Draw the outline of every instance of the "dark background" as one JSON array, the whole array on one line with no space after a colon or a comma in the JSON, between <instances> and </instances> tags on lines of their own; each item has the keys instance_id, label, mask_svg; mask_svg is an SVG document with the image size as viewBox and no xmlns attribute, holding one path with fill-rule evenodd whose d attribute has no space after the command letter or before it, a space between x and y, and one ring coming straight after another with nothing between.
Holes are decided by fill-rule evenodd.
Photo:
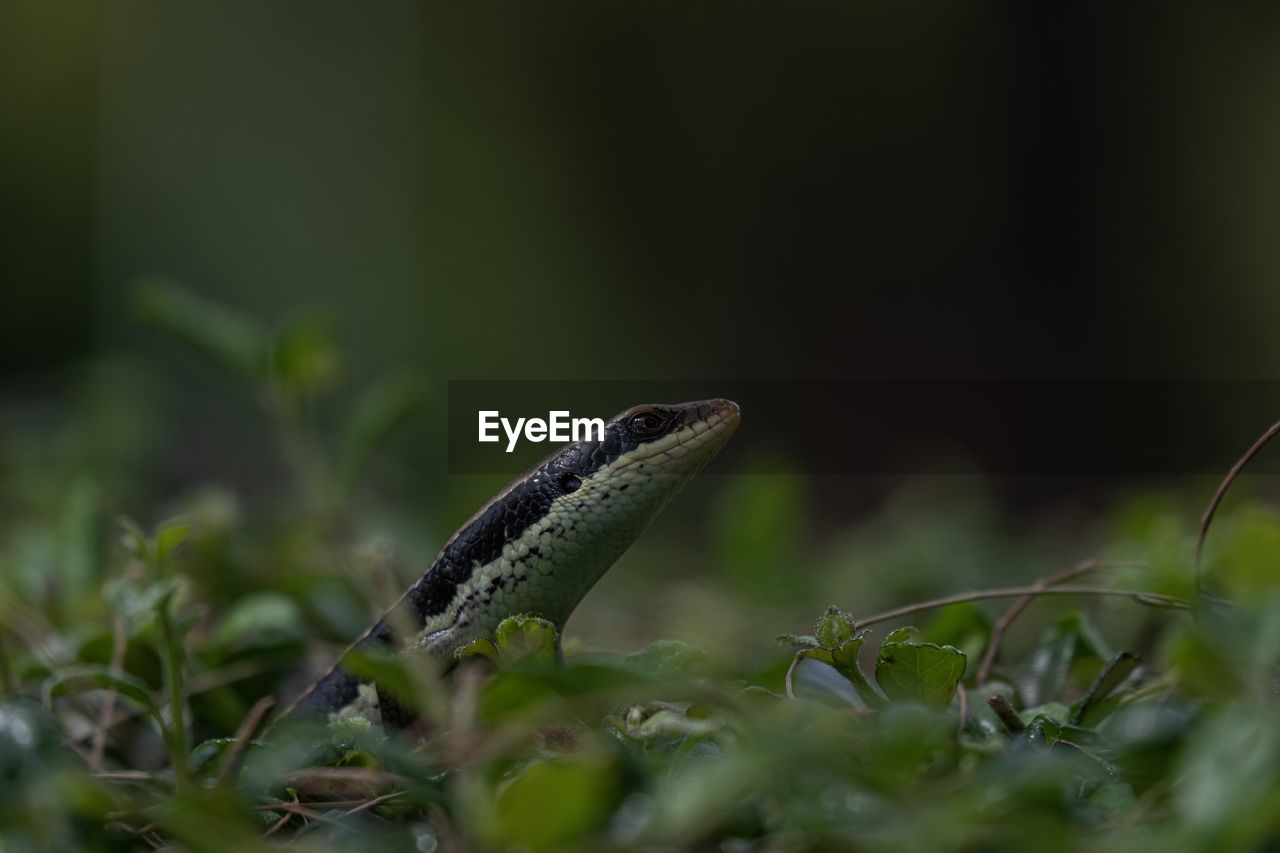
<instances>
[{"instance_id":1,"label":"dark background","mask_svg":"<svg viewBox=\"0 0 1280 853\"><path fill-rule=\"evenodd\" d=\"M391 495L419 497L438 491L448 379L1269 379L1278 373L1280 172L1273 156L1280 142L1280 16L1267 4L678 4L434 5L47 3L5 1L0 8L0 280L5 285L0 340L7 417L46 424L105 362L114 380L92 379L121 409L145 398L145 440L160 492L204 479L271 480L273 463L243 396L192 354L137 323L129 293L140 275L163 274L203 295L275 321L317 311L328 317L348 348L344 382L355 389L386 368L410 366L431 390L432 415L414 420L398 441ZM1206 442L1242 449L1269 419L1188 418L1187 385L1150 397L1150 439L1165 455ZM913 433L920 407L865 406L843 399L833 421L874 420L876 437ZM997 435L1026 419L994 398L963 413L968 429ZM1071 483L1021 484L1017 496L1056 494ZM1076 454L1100 433L1096 410L1084 419ZM792 442L826 440L797 428Z\"/></svg>"},{"instance_id":2,"label":"dark background","mask_svg":"<svg viewBox=\"0 0 1280 853\"><path fill-rule=\"evenodd\" d=\"M604 849L1066 849L1277 850L1280 724L1272 701L1279 648L1280 441L1270 446L1228 493L1200 550L1198 521L1223 472L1280 414L1280 10L1277 2L783 2L172 0L0 0L0 846L6 849L249 848L259 835L344 850L549 848ZM462 523L540 452L468 458L479 400L526 418L556 408L606 417L634 403L716 396L743 403L739 433L588 593L560 634L568 666L554 675L531 668L415 694L436 724L419 750L341 724L304 752L343 765L312 813L266 799L312 800L287 740L256 727L263 696L292 697L395 603ZM1048 580L1072 566L1075 589L1037 597L1001 640L990 634L1006 597L874 621L860 656L895 702L881 714L849 713L850 685L814 659L791 672L802 703L780 702L797 635L831 604L863 622L914 602ZM947 702L954 661L879 643L904 621L965 652L971 679L988 642L1000 645L992 682L957 699L960 721L897 702L895 670ZM996 688L1025 716L1005 740L983 707ZM1127 589L1195 602L1196 619L1113 594ZM584 652L636 653L614 677ZM181 706L197 750L184 762ZM423 686L411 655L393 672Z\"/></svg>"}]
</instances>

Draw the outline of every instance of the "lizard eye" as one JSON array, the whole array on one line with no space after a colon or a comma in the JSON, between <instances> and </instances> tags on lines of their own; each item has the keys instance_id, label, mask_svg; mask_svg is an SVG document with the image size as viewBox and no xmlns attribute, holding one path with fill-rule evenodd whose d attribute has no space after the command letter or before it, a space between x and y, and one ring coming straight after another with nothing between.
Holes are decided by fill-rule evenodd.
<instances>
[{"instance_id":1,"label":"lizard eye","mask_svg":"<svg viewBox=\"0 0 1280 853\"><path fill-rule=\"evenodd\" d=\"M628 430L638 438L649 438L660 434L666 425L666 419L656 411L646 410L632 415L627 422Z\"/></svg>"},{"instance_id":2,"label":"lizard eye","mask_svg":"<svg viewBox=\"0 0 1280 853\"><path fill-rule=\"evenodd\" d=\"M581 478L573 474L567 473L560 476L558 483L559 487L563 493L571 493L577 490L582 484Z\"/></svg>"}]
</instances>

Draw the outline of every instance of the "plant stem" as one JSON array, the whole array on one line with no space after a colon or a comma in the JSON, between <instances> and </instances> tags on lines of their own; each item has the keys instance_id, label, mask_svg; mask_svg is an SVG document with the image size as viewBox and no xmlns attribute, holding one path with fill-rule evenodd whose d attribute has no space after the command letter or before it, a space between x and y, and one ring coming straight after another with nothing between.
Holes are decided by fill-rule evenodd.
<instances>
[{"instance_id":1,"label":"plant stem","mask_svg":"<svg viewBox=\"0 0 1280 853\"><path fill-rule=\"evenodd\" d=\"M168 689L170 708L169 735L171 762L175 777L175 787L180 789L186 786L188 774L187 760L188 752L187 735L185 725L185 703L182 674L182 650L176 636L169 607L170 596L166 596L160 603L157 616L162 637L166 685Z\"/></svg>"},{"instance_id":2,"label":"plant stem","mask_svg":"<svg viewBox=\"0 0 1280 853\"><path fill-rule=\"evenodd\" d=\"M259 699L241 723L237 731L233 744L223 759L218 776L218 783L223 786L232 778L237 764L241 755L247 747L254 733L258 728L267 712L274 706L276 701L274 696L269 695Z\"/></svg>"},{"instance_id":3,"label":"plant stem","mask_svg":"<svg viewBox=\"0 0 1280 853\"><path fill-rule=\"evenodd\" d=\"M1203 593L1200 571L1203 548L1208 532L1216 511L1229 488L1246 466L1263 447L1280 433L1280 420L1266 430L1231 468L1223 479L1202 515L1197 537L1195 551L1195 560L1197 592Z\"/></svg>"},{"instance_id":4,"label":"plant stem","mask_svg":"<svg viewBox=\"0 0 1280 853\"><path fill-rule=\"evenodd\" d=\"M6 645L4 641L4 633L0 630L0 698L5 698L13 693L15 685L13 675Z\"/></svg>"},{"instance_id":5,"label":"plant stem","mask_svg":"<svg viewBox=\"0 0 1280 853\"><path fill-rule=\"evenodd\" d=\"M1025 729L1025 725L1007 698L1000 694L994 694L988 698L988 705L993 710L1004 727L1009 734L1015 736L1019 734Z\"/></svg>"},{"instance_id":6,"label":"plant stem","mask_svg":"<svg viewBox=\"0 0 1280 853\"><path fill-rule=\"evenodd\" d=\"M92 742L90 762L91 770L96 771L100 769L104 754L108 730L110 729L117 699L117 691L113 688L108 693L101 710ZM123 619L116 617L114 621L113 634L113 646L110 665L112 670L119 671L123 669L128 640Z\"/></svg>"},{"instance_id":7,"label":"plant stem","mask_svg":"<svg viewBox=\"0 0 1280 853\"><path fill-rule=\"evenodd\" d=\"M1027 595L1023 597L1013 604L993 625L989 640L978 670L975 683L980 686L986 683L1002 640L1009 627L1034 600L1034 596ZM1036 581L1034 587L1043 588L1061 585L1082 575L1105 569L1125 567L1146 567L1146 563L1136 562L1104 562L1092 559L1088 559Z\"/></svg>"},{"instance_id":8,"label":"plant stem","mask_svg":"<svg viewBox=\"0 0 1280 853\"><path fill-rule=\"evenodd\" d=\"M1032 586L997 588L953 595L916 603L880 613L857 621L856 630L876 624L919 612L951 605L997 598L1037 597L1047 595L1072 595L1124 597L1144 605L1169 609L1190 610L1189 602L1175 597L1137 590L1117 589L1087 586L1060 586L1047 588Z\"/></svg>"}]
</instances>

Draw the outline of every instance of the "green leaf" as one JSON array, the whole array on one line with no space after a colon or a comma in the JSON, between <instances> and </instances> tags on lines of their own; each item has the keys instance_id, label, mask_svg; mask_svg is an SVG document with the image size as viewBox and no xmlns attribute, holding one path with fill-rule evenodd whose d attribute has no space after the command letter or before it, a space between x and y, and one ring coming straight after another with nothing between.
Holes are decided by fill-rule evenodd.
<instances>
[{"instance_id":1,"label":"green leaf","mask_svg":"<svg viewBox=\"0 0 1280 853\"><path fill-rule=\"evenodd\" d=\"M1242 598L1268 593L1276 587L1275 555L1280 554L1280 512L1274 508L1258 506L1248 506L1237 510L1219 521L1213 536L1209 538L1211 560L1203 575L1203 582L1220 591L1220 595L1231 598Z\"/></svg>"},{"instance_id":2,"label":"green leaf","mask_svg":"<svg viewBox=\"0 0 1280 853\"><path fill-rule=\"evenodd\" d=\"M478 718L488 722L528 712L536 713L555 705L548 700L558 696L567 697L616 694L622 691L632 692L642 685L651 685L654 679L638 669L617 663L580 663L575 659L562 667L518 667L502 671L487 684L478 703Z\"/></svg>"},{"instance_id":3,"label":"green leaf","mask_svg":"<svg viewBox=\"0 0 1280 853\"><path fill-rule=\"evenodd\" d=\"M155 820L158 833L171 840L170 846L189 851L216 851L233 850L239 853L268 853L272 848L259 838L260 825L255 814L244 809L242 800L232 791L224 788L192 786L178 796L161 800L148 816Z\"/></svg>"},{"instance_id":4,"label":"green leaf","mask_svg":"<svg viewBox=\"0 0 1280 853\"><path fill-rule=\"evenodd\" d=\"M1061 702L1051 701L1032 707L1023 709L1019 714L1025 722L1029 723L1038 716L1043 716L1052 720L1061 725L1070 717L1070 708Z\"/></svg>"},{"instance_id":5,"label":"green leaf","mask_svg":"<svg viewBox=\"0 0 1280 853\"><path fill-rule=\"evenodd\" d=\"M165 569L168 559L186 543L192 532L192 526L188 519L182 518L170 519L158 525L153 536L148 536L136 522L125 516L119 516L116 522L120 529L120 546L132 557L144 563L153 574L161 573Z\"/></svg>"},{"instance_id":6,"label":"green leaf","mask_svg":"<svg viewBox=\"0 0 1280 853\"><path fill-rule=\"evenodd\" d=\"M798 654L802 657L822 662L832 667L851 683L862 702L869 708L879 708L885 705L885 699L870 682L862 671L858 659L860 650L865 640L865 633L860 633L845 641L834 649L817 648L801 650Z\"/></svg>"},{"instance_id":7,"label":"green leaf","mask_svg":"<svg viewBox=\"0 0 1280 853\"><path fill-rule=\"evenodd\" d=\"M1098 676L1084 699L1076 705L1069 718L1070 723L1079 725L1088 724L1090 715L1096 715L1100 706L1114 690L1120 686L1138 666L1139 660L1136 655L1126 652L1121 652L1112 659Z\"/></svg>"},{"instance_id":8,"label":"green leaf","mask_svg":"<svg viewBox=\"0 0 1280 853\"><path fill-rule=\"evenodd\" d=\"M150 549L150 540L144 530L131 518L122 515L117 518L116 524L120 529L120 545L131 557L144 562L149 559Z\"/></svg>"},{"instance_id":9,"label":"green leaf","mask_svg":"<svg viewBox=\"0 0 1280 853\"><path fill-rule=\"evenodd\" d=\"M50 707L56 699L93 690L104 689L113 689L120 695L134 702L160 722L161 718L149 685L137 678L122 671L96 665L80 665L58 671L45 682L43 690L45 704Z\"/></svg>"},{"instance_id":10,"label":"green leaf","mask_svg":"<svg viewBox=\"0 0 1280 853\"><path fill-rule=\"evenodd\" d=\"M835 606L830 606L815 622L814 634L801 636L786 634L777 637L777 642L797 648L800 657L817 661L833 667L852 684L860 699L869 707L881 707L885 704L884 699L862 672L858 662L858 656L865 639L865 633L856 633L856 620L853 615Z\"/></svg>"},{"instance_id":11,"label":"green leaf","mask_svg":"<svg viewBox=\"0 0 1280 853\"><path fill-rule=\"evenodd\" d=\"M776 637L776 642L780 645L786 645L806 649L816 649L821 647L818 641L813 635L803 635L783 634Z\"/></svg>"},{"instance_id":12,"label":"green leaf","mask_svg":"<svg viewBox=\"0 0 1280 853\"><path fill-rule=\"evenodd\" d=\"M231 748L237 742L237 738L231 737L222 737L204 740L192 750L189 760L188 766L191 772L198 775L214 769L217 763Z\"/></svg>"},{"instance_id":13,"label":"green leaf","mask_svg":"<svg viewBox=\"0 0 1280 853\"><path fill-rule=\"evenodd\" d=\"M470 657L483 657L497 664L500 658L499 652L493 641L486 637L478 637L456 651L455 657L459 659Z\"/></svg>"},{"instance_id":14,"label":"green leaf","mask_svg":"<svg viewBox=\"0 0 1280 853\"><path fill-rule=\"evenodd\" d=\"M191 773L196 775L212 776L221 771L221 768L232 749L239 741L237 737L221 737L204 740L192 750L188 760L188 768ZM246 751L269 748L265 741L252 739L246 743Z\"/></svg>"},{"instance_id":15,"label":"green leaf","mask_svg":"<svg viewBox=\"0 0 1280 853\"><path fill-rule=\"evenodd\" d=\"M1111 658L1113 654L1090 620L1081 612L1072 612L1064 615L1054 627L1045 633L1031 657L1025 673L1018 681L1019 692L1024 706L1032 706L1057 699L1079 669L1082 661L1096 664L1087 675L1091 679L1102 662Z\"/></svg>"},{"instance_id":16,"label":"green leaf","mask_svg":"<svg viewBox=\"0 0 1280 853\"><path fill-rule=\"evenodd\" d=\"M814 637L823 648L834 649L854 636L856 624L854 617L834 606L830 606L820 618L816 621L814 629Z\"/></svg>"},{"instance_id":17,"label":"green leaf","mask_svg":"<svg viewBox=\"0 0 1280 853\"><path fill-rule=\"evenodd\" d=\"M1067 682L1078 639L1072 633L1055 633L1036 648L1029 662L1026 675L1019 680L1019 691L1024 703L1028 705L1036 705L1060 695Z\"/></svg>"},{"instance_id":18,"label":"green leaf","mask_svg":"<svg viewBox=\"0 0 1280 853\"><path fill-rule=\"evenodd\" d=\"M617 796L618 783L616 771L609 763L597 757L581 756L570 759L557 759L536 762L528 766L499 793L495 803L494 828L500 841L534 850L556 849L582 839L606 820Z\"/></svg>"},{"instance_id":19,"label":"green leaf","mask_svg":"<svg viewBox=\"0 0 1280 853\"><path fill-rule=\"evenodd\" d=\"M913 701L936 707L944 708L949 705L966 668L966 656L955 647L906 641L911 632L906 628L891 633L879 648L875 671L876 681L892 701Z\"/></svg>"},{"instance_id":20,"label":"green leaf","mask_svg":"<svg viewBox=\"0 0 1280 853\"><path fill-rule=\"evenodd\" d=\"M388 377L370 387L355 403L341 439L338 464L341 479L349 489L370 459L404 423L420 410L426 398L424 382L416 376L401 375Z\"/></svg>"},{"instance_id":21,"label":"green leaf","mask_svg":"<svg viewBox=\"0 0 1280 853\"><path fill-rule=\"evenodd\" d=\"M642 741L652 741L660 739L675 740L690 737L705 737L723 729L723 722L715 717L701 716L688 710L671 707L663 707L660 703L651 708L633 707L627 714L624 723L628 736Z\"/></svg>"},{"instance_id":22,"label":"green leaf","mask_svg":"<svg viewBox=\"0 0 1280 853\"><path fill-rule=\"evenodd\" d=\"M1173 786L1173 803L1187 830L1206 842L1203 849L1226 849L1253 850L1266 848L1275 834L1276 779L1280 777L1280 728L1276 724L1274 709L1261 709L1249 703L1224 708L1217 714L1205 720L1187 746L1174 773L1180 784Z\"/></svg>"},{"instance_id":23,"label":"green leaf","mask_svg":"<svg viewBox=\"0 0 1280 853\"><path fill-rule=\"evenodd\" d=\"M658 640L624 658L626 665L652 675L669 676L679 675L704 666L708 659L704 651L680 641L672 640Z\"/></svg>"},{"instance_id":24,"label":"green leaf","mask_svg":"<svg viewBox=\"0 0 1280 853\"><path fill-rule=\"evenodd\" d=\"M919 630L912 626L904 626L896 629L890 632L882 643L901 642L905 642L919 636Z\"/></svg>"},{"instance_id":25,"label":"green leaf","mask_svg":"<svg viewBox=\"0 0 1280 853\"><path fill-rule=\"evenodd\" d=\"M802 649L797 653L800 658L811 659L832 666L835 664L833 655L831 651L827 649L818 647L809 649Z\"/></svg>"},{"instance_id":26,"label":"green leaf","mask_svg":"<svg viewBox=\"0 0 1280 853\"><path fill-rule=\"evenodd\" d=\"M180 593L184 585L181 578L173 577L149 583L141 583L125 578L115 579L103 585L103 596L110 608L122 618L129 636L140 636L154 629L157 609L162 603L170 600Z\"/></svg>"},{"instance_id":27,"label":"green leaf","mask_svg":"<svg viewBox=\"0 0 1280 853\"><path fill-rule=\"evenodd\" d=\"M342 669L366 681L377 684L379 688L388 692L397 700L406 704L416 711L420 711L415 679L405 660L388 654L365 649L354 649L343 658Z\"/></svg>"},{"instance_id":28,"label":"green leaf","mask_svg":"<svg viewBox=\"0 0 1280 853\"><path fill-rule=\"evenodd\" d=\"M1245 690L1248 682L1248 674L1242 671L1240 656L1234 654L1230 644L1224 643L1222 637L1197 631L1185 633L1173 644L1169 654L1170 662L1178 674L1180 682L1190 694L1221 700L1229 700Z\"/></svg>"},{"instance_id":29,"label":"green leaf","mask_svg":"<svg viewBox=\"0 0 1280 853\"><path fill-rule=\"evenodd\" d=\"M162 567L169 557L177 551L188 539L191 533L192 527L190 523L183 519L173 519L162 523L157 527L154 539L155 553Z\"/></svg>"},{"instance_id":30,"label":"green leaf","mask_svg":"<svg viewBox=\"0 0 1280 853\"><path fill-rule=\"evenodd\" d=\"M1060 721L1044 715L1036 715L1031 720L1021 736L1023 743L1030 746L1041 747L1048 747L1061 738L1063 733L1063 727Z\"/></svg>"},{"instance_id":31,"label":"green leaf","mask_svg":"<svg viewBox=\"0 0 1280 853\"><path fill-rule=\"evenodd\" d=\"M858 660L860 651L865 641L865 633L860 633L855 636L849 637L830 651L832 662L840 667L851 669L857 669L859 665Z\"/></svg>"},{"instance_id":32,"label":"green leaf","mask_svg":"<svg viewBox=\"0 0 1280 853\"><path fill-rule=\"evenodd\" d=\"M263 592L250 595L238 601L222 620L213 636L215 645L224 649L238 649L300 642L307 637L301 610L293 598L275 592Z\"/></svg>"},{"instance_id":33,"label":"green leaf","mask_svg":"<svg viewBox=\"0 0 1280 853\"><path fill-rule=\"evenodd\" d=\"M135 289L134 304L140 318L192 346L232 373L255 380L265 379L267 364L268 336L265 330L249 316L207 300L173 282L164 280L151 280L141 284Z\"/></svg>"},{"instance_id":34,"label":"green leaf","mask_svg":"<svg viewBox=\"0 0 1280 853\"><path fill-rule=\"evenodd\" d=\"M519 661L525 661L539 665L552 665L556 662L558 646L558 635L554 624L543 618L526 614L505 618L498 626L495 633L494 642L501 660L509 665Z\"/></svg>"},{"instance_id":35,"label":"green leaf","mask_svg":"<svg viewBox=\"0 0 1280 853\"><path fill-rule=\"evenodd\" d=\"M276 336L272 350L273 377L277 388L292 397L302 399L317 397L335 387L341 376L343 368L341 355L331 323L324 318L313 316L294 321Z\"/></svg>"}]
</instances>

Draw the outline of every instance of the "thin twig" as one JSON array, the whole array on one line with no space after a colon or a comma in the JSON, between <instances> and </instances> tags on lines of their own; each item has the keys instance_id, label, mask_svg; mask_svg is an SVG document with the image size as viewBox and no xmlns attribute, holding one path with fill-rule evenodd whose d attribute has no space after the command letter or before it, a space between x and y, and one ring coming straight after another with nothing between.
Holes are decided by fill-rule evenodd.
<instances>
[{"instance_id":1,"label":"thin twig","mask_svg":"<svg viewBox=\"0 0 1280 853\"><path fill-rule=\"evenodd\" d=\"M390 800L404 795L405 791L396 791L366 801L345 812L342 816L348 817L359 813Z\"/></svg>"},{"instance_id":2,"label":"thin twig","mask_svg":"<svg viewBox=\"0 0 1280 853\"><path fill-rule=\"evenodd\" d=\"M994 694L988 698L988 704L1009 734L1015 736L1019 734L1025 729L1025 725L1007 698L1001 694Z\"/></svg>"},{"instance_id":3,"label":"thin twig","mask_svg":"<svg viewBox=\"0 0 1280 853\"><path fill-rule=\"evenodd\" d=\"M795 654L785 674L785 691L788 699L796 699L793 689L793 674L803 656L803 650Z\"/></svg>"},{"instance_id":4,"label":"thin twig","mask_svg":"<svg viewBox=\"0 0 1280 853\"><path fill-rule=\"evenodd\" d=\"M104 701L94 733L89 760L90 771L96 771L100 769L105 750L106 738L111 725L116 703L117 693L116 688L110 688ZM117 616L113 628L113 643L110 667L115 671L122 671L124 667L124 660L127 647L127 635L123 619Z\"/></svg>"},{"instance_id":5,"label":"thin twig","mask_svg":"<svg viewBox=\"0 0 1280 853\"><path fill-rule=\"evenodd\" d=\"M980 686L986 683L1002 640L1009 627L1034 600L1034 596L1029 595L1023 597L1013 604L994 624L976 676L975 685ZM1090 558L1039 580L1033 586L1038 589L1056 586L1088 573L1105 568L1134 565L1146 566L1140 563L1104 563Z\"/></svg>"},{"instance_id":6,"label":"thin twig","mask_svg":"<svg viewBox=\"0 0 1280 853\"><path fill-rule=\"evenodd\" d=\"M237 731L234 742L228 751L219 770L218 782L221 786L230 778L234 768L265 715L275 704L275 696L268 695L259 699L251 709L242 722Z\"/></svg>"},{"instance_id":7,"label":"thin twig","mask_svg":"<svg viewBox=\"0 0 1280 853\"><path fill-rule=\"evenodd\" d=\"M0 697L10 696L14 693L16 685L13 675L4 638L4 631L0 629Z\"/></svg>"},{"instance_id":8,"label":"thin twig","mask_svg":"<svg viewBox=\"0 0 1280 853\"><path fill-rule=\"evenodd\" d=\"M124 770L120 771L102 771L91 774L93 778L108 781L151 781L154 777L152 773L145 771L139 771Z\"/></svg>"},{"instance_id":9,"label":"thin twig","mask_svg":"<svg viewBox=\"0 0 1280 853\"><path fill-rule=\"evenodd\" d=\"M1102 768L1110 777L1115 778L1119 776L1118 768L1074 741L1062 738L1056 738L1050 747L1050 751L1062 747L1073 749Z\"/></svg>"},{"instance_id":10,"label":"thin twig","mask_svg":"<svg viewBox=\"0 0 1280 853\"><path fill-rule=\"evenodd\" d=\"M301 803L287 803L277 806L278 810L295 814L305 819L314 820L336 826L344 826L340 818L327 815L321 812L316 811ZM350 830L359 832L354 827L346 826Z\"/></svg>"},{"instance_id":11,"label":"thin twig","mask_svg":"<svg viewBox=\"0 0 1280 853\"><path fill-rule=\"evenodd\" d=\"M261 838L266 838L275 834L286 826L292 820L294 813L289 811L285 811L282 817L274 824L260 835Z\"/></svg>"},{"instance_id":12,"label":"thin twig","mask_svg":"<svg viewBox=\"0 0 1280 853\"><path fill-rule=\"evenodd\" d=\"M164 847L164 842L156 833L136 828L126 822L121 820L111 822L115 825L120 827L143 840L154 849L158 850Z\"/></svg>"},{"instance_id":13,"label":"thin twig","mask_svg":"<svg viewBox=\"0 0 1280 853\"><path fill-rule=\"evenodd\" d=\"M915 613L952 605L996 598L1054 595L1106 596L1127 598L1144 605L1169 609L1190 610L1190 603L1183 599L1145 591L1087 586L1060 586L1049 588L1039 588L1035 586L1022 586L990 589L952 595L900 607L859 620L856 624L856 630Z\"/></svg>"},{"instance_id":14,"label":"thin twig","mask_svg":"<svg viewBox=\"0 0 1280 853\"><path fill-rule=\"evenodd\" d=\"M329 809L350 808L363 805L369 802L369 798L363 797L352 799L317 801L310 801L304 804L312 809ZM259 811L269 811L278 810L283 806L299 802L295 800L278 801L256 805L254 808Z\"/></svg>"},{"instance_id":15,"label":"thin twig","mask_svg":"<svg viewBox=\"0 0 1280 853\"><path fill-rule=\"evenodd\" d=\"M1234 464L1218 487L1202 516L1198 533L1195 552L1196 588L1198 595L1203 593L1201 579L1201 560L1203 548L1208 532L1216 511L1229 488L1244 468L1260 450L1280 432L1280 421L1278 421L1259 437L1246 453Z\"/></svg>"}]
</instances>

